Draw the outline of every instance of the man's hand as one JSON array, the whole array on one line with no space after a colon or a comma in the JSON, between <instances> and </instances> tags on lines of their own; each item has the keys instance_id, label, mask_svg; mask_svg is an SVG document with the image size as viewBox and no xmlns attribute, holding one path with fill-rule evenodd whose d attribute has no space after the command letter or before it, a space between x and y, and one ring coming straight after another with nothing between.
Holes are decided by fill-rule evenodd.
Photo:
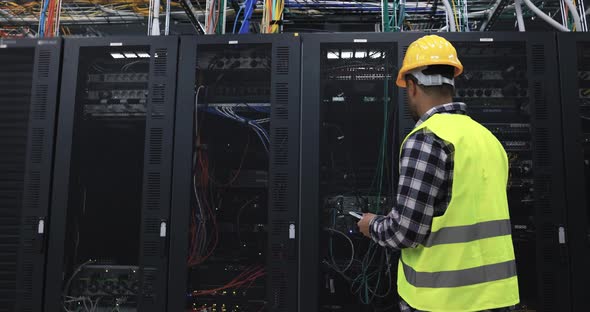
<instances>
[{"instance_id":1,"label":"man's hand","mask_svg":"<svg viewBox=\"0 0 590 312\"><path fill-rule=\"evenodd\" d=\"M363 218L359 220L357 224L361 233L370 238L369 226L371 222L376 216L376 215L369 213L363 213Z\"/></svg>"}]
</instances>

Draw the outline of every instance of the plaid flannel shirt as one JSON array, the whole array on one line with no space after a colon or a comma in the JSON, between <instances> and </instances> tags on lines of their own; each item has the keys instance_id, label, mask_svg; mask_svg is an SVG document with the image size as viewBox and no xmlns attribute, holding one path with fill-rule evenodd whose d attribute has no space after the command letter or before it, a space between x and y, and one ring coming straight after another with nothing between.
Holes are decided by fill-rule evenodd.
<instances>
[{"instance_id":1,"label":"plaid flannel shirt","mask_svg":"<svg viewBox=\"0 0 590 312\"><path fill-rule=\"evenodd\" d=\"M403 144L401 153L398 189L395 205L388 216L378 216L374 218L369 227L372 239L380 245L398 249L416 247L426 239L430 232L433 216L443 215L450 201L453 172L453 146L425 129L414 133ZM415 126L418 126L434 114L445 113L466 114L466 105L462 103L449 103L432 108L421 117Z\"/></svg>"}]
</instances>

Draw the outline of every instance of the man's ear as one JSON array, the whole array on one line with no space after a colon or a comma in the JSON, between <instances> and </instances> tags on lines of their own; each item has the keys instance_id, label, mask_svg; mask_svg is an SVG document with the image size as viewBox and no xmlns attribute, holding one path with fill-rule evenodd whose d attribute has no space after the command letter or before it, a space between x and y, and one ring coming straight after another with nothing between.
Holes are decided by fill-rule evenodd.
<instances>
[{"instance_id":1,"label":"man's ear","mask_svg":"<svg viewBox=\"0 0 590 312\"><path fill-rule=\"evenodd\" d=\"M407 87L407 93L413 97L415 97L417 92L417 88L416 85L413 80L409 79L406 81Z\"/></svg>"}]
</instances>

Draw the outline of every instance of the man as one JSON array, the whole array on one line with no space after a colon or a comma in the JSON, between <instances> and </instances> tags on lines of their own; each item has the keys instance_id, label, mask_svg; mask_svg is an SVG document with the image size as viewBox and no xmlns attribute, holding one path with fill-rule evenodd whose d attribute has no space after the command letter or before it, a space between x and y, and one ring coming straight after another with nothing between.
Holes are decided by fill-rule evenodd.
<instances>
[{"instance_id":1,"label":"man","mask_svg":"<svg viewBox=\"0 0 590 312\"><path fill-rule=\"evenodd\" d=\"M408 49L396 82L397 86L407 88L408 108L417 122L415 127L402 144L400 156L400 174L396 204L387 216L364 214L358 225L362 233L382 246L401 249L397 280L401 311L485 311L512 306L519 302L518 286L510 227L506 190L508 175L508 162L506 154L499 141L485 128L466 115L466 104L451 101L454 91L454 78L462 73L463 67L457 56L455 48L446 40L438 36L430 35L421 38L412 43Z\"/></svg>"}]
</instances>

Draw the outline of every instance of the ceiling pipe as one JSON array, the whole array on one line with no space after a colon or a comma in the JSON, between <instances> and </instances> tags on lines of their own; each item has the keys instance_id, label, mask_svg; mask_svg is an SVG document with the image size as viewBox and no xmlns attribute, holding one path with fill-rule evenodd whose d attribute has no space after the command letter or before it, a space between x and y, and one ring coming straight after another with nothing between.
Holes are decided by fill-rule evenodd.
<instances>
[{"instance_id":1,"label":"ceiling pipe","mask_svg":"<svg viewBox=\"0 0 590 312\"><path fill-rule=\"evenodd\" d=\"M566 32L570 32L570 29L567 28L560 24L552 18L543 12L530 1L532 0L523 0L524 2L531 11L555 28L561 31Z\"/></svg>"},{"instance_id":2,"label":"ceiling pipe","mask_svg":"<svg viewBox=\"0 0 590 312\"><path fill-rule=\"evenodd\" d=\"M521 2L523 0L515 0L515 5L516 17L519 31L522 32L524 32L525 31L525 27L523 15L522 11Z\"/></svg>"},{"instance_id":3,"label":"ceiling pipe","mask_svg":"<svg viewBox=\"0 0 590 312\"><path fill-rule=\"evenodd\" d=\"M457 30L452 10L450 4L448 0L442 0L444 6L448 17L450 29L452 32L456 32Z\"/></svg>"}]
</instances>

